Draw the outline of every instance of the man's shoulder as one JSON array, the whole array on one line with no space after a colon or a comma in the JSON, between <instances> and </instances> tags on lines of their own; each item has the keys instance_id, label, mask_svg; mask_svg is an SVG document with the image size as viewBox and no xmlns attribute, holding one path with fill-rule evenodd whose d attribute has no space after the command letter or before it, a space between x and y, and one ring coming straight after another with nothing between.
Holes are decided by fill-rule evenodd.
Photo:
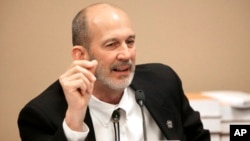
<instances>
[{"instance_id":1,"label":"man's shoulder","mask_svg":"<svg viewBox=\"0 0 250 141\"><path fill-rule=\"evenodd\" d=\"M62 90L59 82L57 81L52 84L45 90L41 93L29 101L21 110L19 114L18 119L19 124L23 124L23 123L27 122L30 124L40 124L39 122L46 124L48 124L47 119L51 120L48 122L55 124L56 126L60 126L64 118L66 109L67 109L67 104Z\"/></svg>"},{"instance_id":2,"label":"man's shoulder","mask_svg":"<svg viewBox=\"0 0 250 141\"><path fill-rule=\"evenodd\" d=\"M162 63L145 63L143 64L138 64L137 63L136 68L171 68L169 66Z\"/></svg>"},{"instance_id":3,"label":"man's shoulder","mask_svg":"<svg viewBox=\"0 0 250 141\"><path fill-rule=\"evenodd\" d=\"M135 73L133 81L133 85L137 83L144 83L142 84L148 83L151 85L157 84L160 83L172 83L177 84L174 82L178 82L179 80L179 78L175 71L169 66L164 64L158 63L150 63L146 64L141 64L136 66L136 67Z\"/></svg>"},{"instance_id":4,"label":"man's shoulder","mask_svg":"<svg viewBox=\"0 0 250 141\"><path fill-rule=\"evenodd\" d=\"M32 106L36 105L45 106L45 107L47 106L56 105L57 103L65 101L65 100L62 88L58 80L53 83L47 88L42 92L27 103L27 105L34 105Z\"/></svg>"},{"instance_id":5,"label":"man's shoulder","mask_svg":"<svg viewBox=\"0 0 250 141\"><path fill-rule=\"evenodd\" d=\"M161 63L148 63L146 64L140 64L136 65L136 73L149 73L149 74L151 73L156 74L154 73L159 74L173 73L175 74L174 70L169 66Z\"/></svg>"}]
</instances>

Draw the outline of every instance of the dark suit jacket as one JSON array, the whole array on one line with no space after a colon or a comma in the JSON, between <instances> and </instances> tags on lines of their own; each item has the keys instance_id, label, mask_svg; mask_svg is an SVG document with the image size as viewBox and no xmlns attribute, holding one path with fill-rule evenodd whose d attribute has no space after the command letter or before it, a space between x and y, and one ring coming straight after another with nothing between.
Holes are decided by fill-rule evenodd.
<instances>
[{"instance_id":1,"label":"dark suit jacket","mask_svg":"<svg viewBox=\"0 0 250 141\"><path fill-rule=\"evenodd\" d=\"M160 64L146 64L144 65L137 65L134 78L132 82L131 87L135 90L139 89L144 91L146 99L145 104L146 107L167 139L177 139L183 141L210 141L210 135L208 130L204 130L201 122L199 113L194 111L190 106L188 101L184 94L181 82L176 73L170 67ZM62 88L58 80L41 94L29 102L20 112L18 120L20 135L23 141L67 141L62 127L62 123L64 119L67 105ZM85 123L89 126L90 132L86 140L91 141L95 141L95 135L92 121L88 110L85 119ZM166 122L171 122L171 126Z\"/></svg>"}]
</instances>

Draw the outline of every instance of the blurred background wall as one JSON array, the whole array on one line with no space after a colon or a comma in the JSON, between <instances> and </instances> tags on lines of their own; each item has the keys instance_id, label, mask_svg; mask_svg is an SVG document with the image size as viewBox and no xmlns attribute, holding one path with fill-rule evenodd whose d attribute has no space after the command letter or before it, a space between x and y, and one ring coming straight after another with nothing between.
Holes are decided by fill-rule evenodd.
<instances>
[{"instance_id":1,"label":"blurred background wall","mask_svg":"<svg viewBox=\"0 0 250 141\"><path fill-rule=\"evenodd\" d=\"M204 1L198 0L186 1L164 0L155 1L151 0L124 1L120 0L106 0L106 2L112 3L117 5L124 9L130 15L137 33L137 63L158 62L170 65L179 75L182 80L185 92L196 92L208 90L237 90L250 92L250 22L250 0L214 0ZM76 0L72 1L66 0L45 0L41 1L27 0L0 0L0 106L1 110L0 123L0 140L11 141L20 140L16 121L20 109L31 99L40 93L61 75L65 71L72 61L70 54L71 46L71 22L76 13L85 6L98 1L94 0Z\"/></svg>"}]
</instances>

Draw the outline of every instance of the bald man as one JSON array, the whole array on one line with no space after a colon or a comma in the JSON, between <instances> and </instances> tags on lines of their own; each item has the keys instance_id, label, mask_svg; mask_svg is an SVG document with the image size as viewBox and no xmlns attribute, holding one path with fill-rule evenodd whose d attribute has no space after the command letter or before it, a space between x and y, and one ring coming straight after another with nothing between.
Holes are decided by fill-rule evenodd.
<instances>
[{"instance_id":1,"label":"bald man","mask_svg":"<svg viewBox=\"0 0 250 141\"><path fill-rule=\"evenodd\" d=\"M68 140L73 141L119 141L165 140L198 141L210 141L209 131L204 129L198 112L193 110L184 94L180 80L176 73L168 66L161 64L147 64L135 65L136 51L135 40L136 36L131 22L128 16L124 11L117 7L106 3L97 3L89 6L80 11L74 19L72 24L73 46L71 53L73 61L69 68L59 78L59 79L38 96L29 102L21 111L18 120L20 135L23 141L64 141ZM139 100L142 105L138 105L135 96L139 91L142 96ZM117 113L118 120L114 121L114 113Z\"/></svg>"}]
</instances>

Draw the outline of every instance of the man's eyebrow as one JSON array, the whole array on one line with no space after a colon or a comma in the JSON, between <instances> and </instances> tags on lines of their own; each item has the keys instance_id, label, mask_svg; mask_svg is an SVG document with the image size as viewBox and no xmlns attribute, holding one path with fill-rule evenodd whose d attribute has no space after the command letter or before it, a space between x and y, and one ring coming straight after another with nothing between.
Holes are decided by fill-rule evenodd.
<instances>
[{"instance_id":1,"label":"man's eyebrow","mask_svg":"<svg viewBox=\"0 0 250 141\"><path fill-rule=\"evenodd\" d=\"M107 43L116 41L118 39L114 38L109 38L101 42L101 46L105 46Z\"/></svg>"},{"instance_id":2,"label":"man's eyebrow","mask_svg":"<svg viewBox=\"0 0 250 141\"><path fill-rule=\"evenodd\" d=\"M135 38L136 37L135 33L134 35L131 35L127 38Z\"/></svg>"},{"instance_id":3,"label":"man's eyebrow","mask_svg":"<svg viewBox=\"0 0 250 141\"><path fill-rule=\"evenodd\" d=\"M118 39L114 37L115 38L110 38L104 41L103 44L103 45L107 43L108 42L115 41L119 40ZM129 36L128 35L127 39L131 39L131 38L135 39L136 35L134 34Z\"/></svg>"},{"instance_id":4,"label":"man's eyebrow","mask_svg":"<svg viewBox=\"0 0 250 141\"><path fill-rule=\"evenodd\" d=\"M114 41L118 40L115 38L110 38L106 40L102 43L104 44L108 42Z\"/></svg>"}]
</instances>

